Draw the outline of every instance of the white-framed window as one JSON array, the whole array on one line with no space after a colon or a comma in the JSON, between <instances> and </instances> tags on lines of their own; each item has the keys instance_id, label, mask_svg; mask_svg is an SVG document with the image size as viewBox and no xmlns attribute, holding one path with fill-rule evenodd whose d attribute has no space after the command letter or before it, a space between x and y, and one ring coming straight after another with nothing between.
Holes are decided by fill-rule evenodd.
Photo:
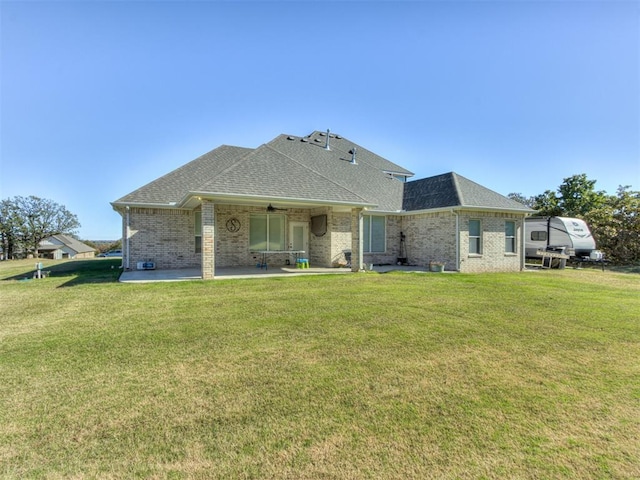
<instances>
[{"instance_id":1,"label":"white-framed window","mask_svg":"<svg viewBox=\"0 0 640 480\"><path fill-rule=\"evenodd\" d=\"M196 211L195 214L195 253L202 253L202 211Z\"/></svg>"},{"instance_id":2,"label":"white-framed window","mask_svg":"<svg viewBox=\"0 0 640 480\"><path fill-rule=\"evenodd\" d=\"M505 253L516 253L516 244L517 246L516 237L516 225L514 221L505 221Z\"/></svg>"},{"instance_id":3,"label":"white-framed window","mask_svg":"<svg viewBox=\"0 0 640 480\"><path fill-rule=\"evenodd\" d=\"M285 216L278 214L254 214L250 216L250 251L280 251L285 250Z\"/></svg>"},{"instance_id":4,"label":"white-framed window","mask_svg":"<svg viewBox=\"0 0 640 480\"><path fill-rule=\"evenodd\" d=\"M364 253L382 253L386 251L386 217L373 215L363 215L363 249Z\"/></svg>"},{"instance_id":5,"label":"white-framed window","mask_svg":"<svg viewBox=\"0 0 640 480\"><path fill-rule=\"evenodd\" d=\"M469 253L475 255L481 255L482 251L481 221L472 219L473 220L469 220Z\"/></svg>"}]
</instances>

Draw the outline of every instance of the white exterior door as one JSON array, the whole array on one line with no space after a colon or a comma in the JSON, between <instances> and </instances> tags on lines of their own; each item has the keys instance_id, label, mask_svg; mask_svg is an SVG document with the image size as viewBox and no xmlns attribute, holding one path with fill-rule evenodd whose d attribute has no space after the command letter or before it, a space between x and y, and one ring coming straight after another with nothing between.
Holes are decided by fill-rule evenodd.
<instances>
[{"instance_id":1,"label":"white exterior door","mask_svg":"<svg viewBox=\"0 0 640 480\"><path fill-rule=\"evenodd\" d=\"M302 222L291 222L289 225L289 246L290 250L298 251L303 250L307 256L308 255L309 237L309 230L308 223Z\"/></svg>"}]
</instances>

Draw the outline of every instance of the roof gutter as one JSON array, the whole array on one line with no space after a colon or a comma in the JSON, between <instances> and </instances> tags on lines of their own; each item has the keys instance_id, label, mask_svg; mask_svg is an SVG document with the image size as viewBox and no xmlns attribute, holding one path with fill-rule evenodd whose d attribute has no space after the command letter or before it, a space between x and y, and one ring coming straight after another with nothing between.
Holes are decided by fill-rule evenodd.
<instances>
[{"instance_id":1,"label":"roof gutter","mask_svg":"<svg viewBox=\"0 0 640 480\"><path fill-rule=\"evenodd\" d=\"M405 210L373 210L372 213L376 214L391 215L404 216L434 213L449 213L465 211L481 211L485 212L489 211L499 213L523 214L526 216L532 215L534 211L521 210L515 209L508 209L492 207L459 206L453 207L449 206L450 207L443 207L428 209L413 210L409 211Z\"/></svg>"},{"instance_id":2,"label":"roof gutter","mask_svg":"<svg viewBox=\"0 0 640 480\"><path fill-rule=\"evenodd\" d=\"M120 208L134 207L139 208L154 208L177 209L181 209L176 202L162 203L131 202L119 202L111 202L112 208L117 211L119 207Z\"/></svg>"},{"instance_id":3,"label":"roof gutter","mask_svg":"<svg viewBox=\"0 0 640 480\"><path fill-rule=\"evenodd\" d=\"M360 202L334 201L322 199L312 199L285 197L269 197L262 195L230 194L220 194L208 192L191 191L177 204L183 206L192 198L196 197L200 199L204 198L214 200L231 201L245 203L268 203L275 202L293 205L326 206L324 205L347 206L362 208L371 208L378 205L364 201Z\"/></svg>"},{"instance_id":4,"label":"roof gutter","mask_svg":"<svg viewBox=\"0 0 640 480\"><path fill-rule=\"evenodd\" d=\"M494 207L472 206L459 206L440 207L438 208L415 210L408 211L404 210L395 213L399 215L413 215L427 213L457 212L466 211L477 211L501 213L522 214L526 216L532 215L535 212L531 210L513 209Z\"/></svg>"}]
</instances>

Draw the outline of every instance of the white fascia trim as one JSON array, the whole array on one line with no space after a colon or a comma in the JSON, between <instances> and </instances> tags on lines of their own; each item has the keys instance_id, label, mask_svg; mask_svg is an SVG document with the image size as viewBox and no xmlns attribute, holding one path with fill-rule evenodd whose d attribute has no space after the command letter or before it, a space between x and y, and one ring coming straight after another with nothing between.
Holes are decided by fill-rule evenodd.
<instances>
[{"instance_id":1,"label":"white fascia trim","mask_svg":"<svg viewBox=\"0 0 640 480\"><path fill-rule=\"evenodd\" d=\"M412 215L428 213L433 213L450 212L457 211L455 212L470 211L502 213L519 214L525 216L530 216L533 212L495 207L462 206L455 206L453 207L445 207L439 208L408 211L403 211L395 214L400 215Z\"/></svg>"},{"instance_id":2,"label":"white fascia trim","mask_svg":"<svg viewBox=\"0 0 640 480\"><path fill-rule=\"evenodd\" d=\"M135 202L111 202L112 208L117 211L119 207L120 208L134 207L135 208L151 208L174 209L182 209L176 202L164 203L157 203Z\"/></svg>"},{"instance_id":3,"label":"white fascia trim","mask_svg":"<svg viewBox=\"0 0 640 480\"><path fill-rule=\"evenodd\" d=\"M331 205L340 206L348 206L360 208L370 208L377 205L366 202L355 202L335 201L316 199L308 199L285 197L268 197L261 195L231 194L219 194L208 192L200 192L194 191L187 194L177 205L185 205L192 197L197 197L214 200L232 201L236 201L248 203L269 203L274 202L283 203L289 205L304 204L302 205L317 206Z\"/></svg>"}]
</instances>

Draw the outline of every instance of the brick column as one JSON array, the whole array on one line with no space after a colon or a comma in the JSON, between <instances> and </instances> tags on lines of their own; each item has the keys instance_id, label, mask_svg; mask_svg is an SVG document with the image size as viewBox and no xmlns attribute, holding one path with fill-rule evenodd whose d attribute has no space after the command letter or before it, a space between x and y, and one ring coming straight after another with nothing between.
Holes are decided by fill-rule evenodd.
<instances>
[{"instance_id":1,"label":"brick column","mask_svg":"<svg viewBox=\"0 0 640 480\"><path fill-rule=\"evenodd\" d=\"M215 275L215 220L214 203L204 199L202 202L202 271L202 277L204 280L213 279Z\"/></svg>"},{"instance_id":2,"label":"brick column","mask_svg":"<svg viewBox=\"0 0 640 480\"><path fill-rule=\"evenodd\" d=\"M360 272L363 268L363 247L362 243L363 237L363 208L354 208L351 212L351 272Z\"/></svg>"}]
</instances>

